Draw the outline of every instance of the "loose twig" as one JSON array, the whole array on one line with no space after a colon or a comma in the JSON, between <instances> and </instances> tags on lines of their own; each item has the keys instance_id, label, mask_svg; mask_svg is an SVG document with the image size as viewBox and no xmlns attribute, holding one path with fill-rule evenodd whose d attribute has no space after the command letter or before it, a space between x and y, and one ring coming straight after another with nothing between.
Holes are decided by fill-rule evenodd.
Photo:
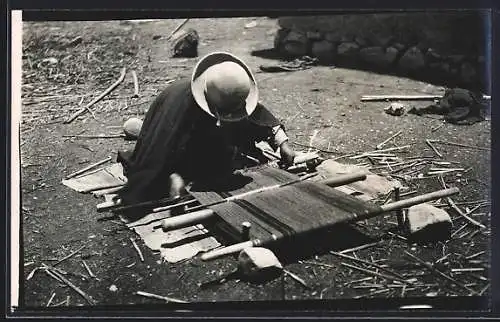
<instances>
[{"instance_id":1,"label":"loose twig","mask_svg":"<svg viewBox=\"0 0 500 322\"><path fill-rule=\"evenodd\" d=\"M103 164L113 159L112 158L111 156L103 160L99 161L84 168L68 175L67 175L65 179L69 179L74 177L87 171L93 168Z\"/></svg>"},{"instance_id":2,"label":"loose twig","mask_svg":"<svg viewBox=\"0 0 500 322\"><path fill-rule=\"evenodd\" d=\"M375 263L360 259L346 255L337 252L331 251L329 253L339 257L351 260L356 262L361 263L375 267L380 269L398 278L401 282L406 282L405 278L399 274L388 269L382 266Z\"/></svg>"},{"instance_id":3,"label":"loose twig","mask_svg":"<svg viewBox=\"0 0 500 322\"><path fill-rule=\"evenodd\" d=\"M52 301L55 296L55 292L53 292L52 295L46 305L46 307L49 307L52 302Z\"/></svg>"},{"instance_id":4,"label":"loose twig","mask_svg":"<svg viewBox=\"0 0 500 322\"><path fill-rule=\"evenodd\" d=\"M369 270L356 266L345 263L341 263L341 265L354 269L367 274L379 277L390 280L395 280L399 281L403 283L409 284L413 284L413 283L404 279L401 279L397 277L379 273Z\"/></svg>"},{"instance_id":5,"label":"loose twig","mask_svg":"<svg viewBox=\"0 0 500 322\"><path fill-rule=\"evenodd\" d=\"M478 146L474 146L463 144L452 142L445 141L439 140L428 140L434 143L442 144L446 145L450 145L454 146L467 148L476 149L487 151L491 151L491 148L482 147Z\"/></svg>"},{"instance_id":6,"label":"loose twig","mask_svg":"<svg viewBox=\"0 0 500 322\"><path fill-rule=\"evenodd\" d=\"M343 254L357 251L371 247L375 246L381 243L380 242L380 241L372 243L368 244L367 244L352 248L343 250L339 252L339 254Z\"/></svg>"},{"instance_id":7,"label":"loose twig","mask_svg":"<svg viewBox=\"0 0 500 322\"><path fill-rule=\"evenodd\" d=\"M406 251L404 251L406 255L407 255L430 270L438 274L449 281L465 289L471 293L471 295L473 295L478 294L473 290L449 276L437 269L431 264L426 262L412 254Z\"/></svg>"},{"instance_id":8,"label":"loose twig","mask_svg":"<svg viewBox=\"0 0 500 322\"><path fill-rule=\"evenodd\" d=\"M53 266L56 266L62 262L70 258L76 254L88 245L84 245L82 246L67 256L59 260L55 263L54 262Z\"/></svg>"},{"instance_id":9,"label":"loose twig","mask_svg":"<svg viewBox=\"0 0 500 322\"><path fill-rule=\"evenodd\" d=\"M377 151L378 150L380 149L387 143L391 140L395 138L401 134L402 134L402 130L399 131L393 135L376 146Z\"/></svg>"},{"instance_id":10,"label":"loose twig","mask_svg":"<svg viewBox=\"0 0 500 322\"><path fill-rule=\"evenodd\" d=\"M64 135L61 137L67 137L81 139L96 139L115 138L122 138L126 136L123 134L110 134L108 135Z\"/></svg>"},{"instance_id":11,"label":"loose twig","mask_svg":"<svg viewBox=\"0 0 500 322\"><path fill-rule=\"evenodd\" d=\"M305 282L305 281L296 275L287 270L283 269L283 272L287 275L289 276L297 282L303 286L308 289L310 288Z\"/></svg>"},{"instance_id":12,"label":"loose twig","mask_svg":"<svg viewBox=\"0 0 500 322\"><path fill-rule=\"evenodd\" d=\"M137 295L149 298L152 298L167 301L165 302L184 303L189 303L189 302L169 297L162 296L154 294L141 291L137 291L136 294Z\"/></svg>"},{"instance_id":13,"label":"loose twig","mask_svg":"<svg viewBox=\"0 0 500 322\"><path fill-rule=\"evenodd\" d=\"M427 139L426 142L426 143L436 154L438 156L441 158L444 156L432 145L431 141Z\"/></svg>"},{"instance_id":14,"label":"loose twig","mask_svg":"<svg viewBox=\"0 0 500 322\"><path fill-rule=\"evenodd\" d=\"M49 272L52 274L51 277L55 277L55 279L57 279L61 281L70 287L85 299L89 304L94 305L96 304L94 300L84 292L60 274L55 270L54 270L50 267L44 264L42 264L44 267L46 272L49 273Z\"/></svg>"},{"instance_id":15,"label":"loose twig","mask_svg":"<svg viewBox=\"0 0 500 322\"><path fill-rule=\"evenodd\" d=\"M132 97L136 98L139 97L139 87L137 75L135 71L132 71L132 75L134 84L134 93Z\"/></svg>"},{"instance_id":16,"label":"loose twig","mask_svg":"<svg viewBox=\"0 0 500 322\"><path fill-rule=\"evenodd\" d=\"M96 276L90 269L90 268L85 261L86 260L82 260L83 265L86 269L89 274L90 277L95 278Z\"/></svg>"},{"instance_id":17,"label":"loose twig","mask_svg":"<svg viewBox=\"0 0 500 322\"><path fill-rule=\"evenodd\" d=\"M141 262L144 262L144 258L142 253L140 249L136 243L131 237L130 240L132 242L133 246L137 252L140 258Z\"/></svg>"},{"instance_id":18,"label":"loose twig","mask_svg":"<svg viewBox=\"0 0 500 322\"><path fill-rule=\"evenodd\" d=\"M454 202L450 197L447 197L446 200L449 206L453 209L461 216L471 223L472 224L481 228L482 229L486 229L487 227L473 219L466 215Z\"/></svg>"},{"instance_id":19,"label":"loose twig","mask_svg":"<svg viewBox=\"0 0 500 322\"><path fill-rule=\"evenodd\" d=\"M187 18L182 22L171 32L167 38L167 40L168 40L178 31L191 19L189 18Z\"/></svg>"},{"instance_id":20,"label":"loose twig","mask_svg":"<svg viewBox=\"0 0 500 322\"><path fill-rule=\"evenodd\" d=\"M122 82L125 77L126 72L126 68L122 68L121 74L118 80L109 87L101 94L89 103L87 105L76 112L66 120L62 123L67 124L68 124L75 120L77 117L83 114L87 111L90 111L90 107L92 106L103 98L112 91Z\"/></svg>"}]
</instances>

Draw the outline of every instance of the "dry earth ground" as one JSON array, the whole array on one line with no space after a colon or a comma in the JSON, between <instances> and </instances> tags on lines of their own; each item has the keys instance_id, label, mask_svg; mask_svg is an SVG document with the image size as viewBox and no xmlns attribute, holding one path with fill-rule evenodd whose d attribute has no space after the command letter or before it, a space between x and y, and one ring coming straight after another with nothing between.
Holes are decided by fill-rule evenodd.
<instances>
[{"instance_id":1,"label":"dry earth ground","mask_svg":"<svg viewBox=\"0 0 500 322\"><path fill-rule=\"evenodd\" d=\"M198 285L230 271L236 266L232 258L206 263L195 259L179 264L159 264L159 256L151 252L138 240L146 261L140 261L128 238L136 236L120 223L112 221L97 222L97 199L71 190L60 183L65 175L108 156L116 156L117 149L132 148L133 143L117 139L71 139L62 136L72 134L102 134L119 133L124 120L132 116L142 117L150 102L169 80L188 77L197 59L170 59L166 37L181 20L138 22L25 22L23 29L23 100L21 134L22 234L24 263L35 262L24 269L21 290L26 306L45 306L54 292L53 304L63 301L69 296L71 305L86 305L85 299L39 270L27 281L28 274L42 262L50 264L52 259L60 259L87 243L82 252L57 266L68 272L88 274L82 265L83 258L97 277L84 280L77 276L66 276L101 305L159 303L133 294L140 290L190 301L230 301L300 299L336 299L364 296L376 290L372 297L400 297L403 287L359 286L361 282L352 282L368 276L342 266L339 258L326 254L308 260L333 265L329 267L308 263L292 263L286 268L301 277L311 288L307 290L287 276L283 287L281 278L260 286L233 280L204 290ZM304 71L270 74L257 72L259 65L274 62L251 55L250 51L271 48L276 27L275 19L246 17L234 19L194 19L187 24L200 33L199 56L215 50L230 51L245 60L256 73L262 101L284 120L292 141L307 144L314 129L320 131L313 145L332 151L333 157L370 150L400 129L404 132L390 146L411 144L409 152L401 156L434 156L425 142L426 137L485 147L490 147L490 123L486 121L470 126L457 126L446 124L435 132L430 130L441 121L412 115L397 117L383 113L387 103L361 103L360 95L436 93L440 89L424 82L354 70L319 66ZM476 227L469 225L463 229L471 234L444 243L416 246L391 236L378 246L356 252L357 257L384 264L406 276L425 282L428 286L405 290L404 296L441 295L467 295L466 291L433 275L404 256L403 251L412 249L419 257L432 262L448 254L449 265L446 269L470 266L463 257L483 251L476 259L484 261L473 266L485 268L482 272L455 274L455 278L486 295L489 260L489 230L475 233ZM458 183L453 175L444 177L447 182L462 189L455 201L490 200L490 151L437 145L445 160L459 162L460 167L471 168ZM117 79L123 66L138 73L141 97L132 99L133 85L130 73L118 88L93 107L95 118L88 113L68 125L61 122L101 92ZM389 214L359 226L376 237L393 226L394 218ZM432 178L415 181L411 186L421 193L439 189L439 182ZM489 226L489 207L478 209L475 219ZM454 231L467 223L453 212ZM257 20L257 27L245 28L246 23ZM79 35L82 43L67 44ZM382 286L392 283L376 278ZM110 285L116 285L117 291L110 291Z\"/></svg>"}]
</instances>

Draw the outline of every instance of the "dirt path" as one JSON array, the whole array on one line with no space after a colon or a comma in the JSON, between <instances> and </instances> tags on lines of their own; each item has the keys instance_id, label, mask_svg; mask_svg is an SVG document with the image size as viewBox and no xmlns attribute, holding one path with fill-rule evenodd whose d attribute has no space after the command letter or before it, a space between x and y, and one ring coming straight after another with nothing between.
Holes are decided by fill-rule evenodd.
<instances>
[{"instance_id":1,"label":"dirt path","mask_svg":"<svg viewBox=\"0 0 500 322\"><path fill-rule=\"evenodd\" d=\"M352 288L349 282L367 276L344 269L333 255L323 255L313 260L334 265L334 269L298 263L289 265L288 269L299 275L312 287L309 291L287 277L284 294L280 278L265 285L254 285L233 280L210 289L200 289L199 284L234 270L235 262L230 259L206 263L195 259L175 265L161 264L159 258L138 241L146 259L142 264L128 238L136 236L120 223L112 221L98 222L95 206L99 201L88 195L78 194L59 183L65 175L108 156L116 157L116 150L133 147L133 143L117 139L82 140L63 138L64 134L83 134L117 133L125 120L131 116L142 116L156 93L163 89L168 80L189 76L197 59L170 59L165 38L181 20L152 22L58 23L29 23L24 26L23 93L23 118L21 142L24 262L36 263L25 268L24 278L42 262L50 263L87 244L80 254L61 263L58 267L69 272L87 273L81 262L83 258L98 278L83 280L80 276L67 276L100 304L118 305L159 302L134 295L140 290L191 301L216 301L347 298L368 293L368 289ZM258 72L259 65L274 62L250 55L252 50L266 49L272 46L276 23L273 19L257 18L257 27L244 28L253 18L235 19L193 19L187 26L196 29L201 37L199 56L217 50L229 51L241 57L255 71L262 99L284 122L293 141L307 144L314 129L320 130L314 145L335 151L334 156L373 149L377 144L399 130L404 131L395 144L400 145L412 144L410 155L432 154L423 139L431 138L490 147L490 123L485 122L463 127L446 124L434 133L430 129L440 124L437 120L415 116L393 117L382 112L387 103L360 103L360 95L434 93L440 89L428 84L396 77L324 66L298 72L270 74ZM468 184L459 186L462 192L457 200L489 199L490 152L440 145L443 159L460 162L463 168L473 167L467 174ZM40 270L22 285L25 305L44 306L55 291L53 303L61 302L69 296L71 305L84 305L86 301L68 287L64 287ZM60 123L81 103L85 104L117 79L122 67L136 70L140 81L141 98L131 98L133 86L130 74L119 88L94 107L96 119L88 114L68 125ZM428 260L442 258L442 252L472 253L488 249L488 237L479 232L473 239L455 239L445 244L422 247L419 251ZM397 238L380 247L358 253L358 257L399 261L403 250L412 247ZM423 290L407 291L406 296L437 292L441 295L453 294L441 285L443 281L427 277L431 283L440 284ZM376 234L387 227L388 215L372 222L369 229ZM415 188L422 192L439 188L438 182L422 180ZM84 40L79 44L70 48L64 45L79 36ZM475 280L475 289L483 288L486 282ZM378 295L384 297L395 293L389 292ZM109 290L112 285L116 285L117 291ZM57 58L57 63L51 63L50 58ZM457 288L454 294L462 294Z\"/></svg>"}]
</instances>

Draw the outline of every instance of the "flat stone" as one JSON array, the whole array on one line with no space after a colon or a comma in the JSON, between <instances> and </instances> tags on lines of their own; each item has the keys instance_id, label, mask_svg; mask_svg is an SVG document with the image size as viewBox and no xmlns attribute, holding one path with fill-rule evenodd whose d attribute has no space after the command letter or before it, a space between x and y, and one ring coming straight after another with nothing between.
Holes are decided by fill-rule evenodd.
<instances>
[{"instance_id":1,"label":"flat stone","mask_svg":"<svg viewBox=\"0 0 500 322\"><path fill-rule=\"evenodd\" d=\"M361 37L355 37L354 41L361 47L365 47L368 46L368 42L365 38Z\"/></svg>"},{"instance_id":2,"label":"flat stone","mask_svg":"<svg viewBox=\"0 0 500 322\"><path fill-rule=\"evenodd\" d=\"M271 250L261 247L250 247L242 250L238 257L238 269L246 278L254 280L266 280L278 276L281 274L283 267L279 260Z\"/></svg>"},{"instance_id":3,"label":"flat stone","mask_svg":"<svg viewBox=\"0 0 500 322\"><path fill-rule=\"evenodd\" d=\"M403 71L412 72L417 71L425 67L425 60L424 56L420 50L416 47L410 47L400 59L399 62L399 66Z\"/></svg>"},{"instance_id":4,"label":"flat stone","mask_svg":"<svg viewBox=\"0 0 500 322\"><path fill-rule=\"evenodd\" d=\"M324 35L321 32L317 31L307 31L306 34L307 38L311 40L322 40Z\"/></svg>"},{"instance_id":5,"label":"flat stone","mask_svg":"<svg viewBox=\"0 0 500 322\"><path fill-rule=\"evenodd\" d=\"M336 46L332 43L326 40L321 40L323 41L317 41L313 43L312 48L312 55L320 60L320 61L325 62L331 62L335 56L336 54Z\"/></svg>"},{"instance_id":6,"label":"flat stone","mask_svg":"<svg viewBox=\"0 0 500 322\"><path fill-rule=\"evenodd\" d=\"M404 51L407 47L403 44L399 43L395 42L397 43L393 43L391 46L399 50L400 51Z\"/></svg>"},{"instance_id":7,"label":"flat stone","mask_svg":"<svg viewBox=\"0 0 500 322\"><path fill-rule=\"evenodd\" d=\"M353 42L342 42L337 48L337 54L340 56L350 56L357 55L359 51L359 46L357 43Z\"/></svg>"},{"instance_id":8,"label":"flat stone","mask_svg":"<svg viewBox=\"0 0 500 322\"><path fill-rule=\"evenodd\" d=\"M431 63L437 62L442 60L442 56L437 53L434 49L430 48L426 51L425 56L427 61Z\"/></svg>"},{"instance_id":9,"label":"flat stone","mask_svg":"<svg viewBox=\"0 0 500 322\"><path fill-rule=\"evenodd\" d=\"M289 31L288 29L279 29L276 33L274 40L274 48L277 49L281 48L281 46L286 36L288 35Z\"/></svg>"},{"instance_id":10,"label":"flat stone","mask_svg":"<svg viewBox=\"0 0 500 322\"><path fill-rule=\"evenodd\" d=\"M408 238L413 242L418 242L441 241L448 240L451 236L452 223L451 218L445 210L438 208L426 203L425 203L409 207L406 217L406 226L408 230Z\"/></svg>"},{"instance_id":11,"label":"flat stone","mask_svg":"<svg viewBox=\"0 0 500 322\"><path fill-rule=\"evenodd\" d=\"M324 39L329 41L333 43L337 43L341 41L341 37L340 33L336 32L329 32L324 34Z\"/></svg>"},{"instance_id":12,"label":"flat stone","mask_svg":"<svg viewBox=\"0 0 500 322\"><path fill-rule=\"evenodd\" d=\"M389 47L386 49L385 56L385 57L387 64L391 65L392 64L395 62L399 54L399 50L397 48L393 47Z\"/></svg>"},{"instance_id":13,"label":"flat stone","mask_svg":"<svg viewBox=\"0 0 500 322\"><path fill-rule=\"evenodd\" d=\"M283 41L283 49L286 54L293 56L303 56L307 54L309 50L309 40L305 33L300 32L292 30L286 36Z\"/></svg>"},{"instance_id":14,"label":"flat stone","mask_svg":"<svg viewBox=\"0 0 500 322\"><path fill-rule=\"evenodd\" d=\"M365 62L371 65L379 67L384 67L388 64L387 63L385 55L385 52L382 47L374 46L376 47L368 47L360 49L359 54L360 59Z\"/></svg>"}]
</instances>

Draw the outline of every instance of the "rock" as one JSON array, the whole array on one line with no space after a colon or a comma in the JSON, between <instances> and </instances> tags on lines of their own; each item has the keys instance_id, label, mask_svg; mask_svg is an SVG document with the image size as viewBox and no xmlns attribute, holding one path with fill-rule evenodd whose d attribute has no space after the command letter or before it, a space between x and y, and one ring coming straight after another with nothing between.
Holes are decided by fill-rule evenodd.
<instances>
[{"instance_id":1,"label":"rock","mask_svg":"<svg viewBox=\"0 0 500 322\"><path fill-rule=\"evenodd\" d=\"M274 48L278 50L280 49L285 38L288 35L289 31L288 29L279 29L276 33L274 40Z\"/></svg>"},{"instance_id":2,"label":"rock","mask_svg":"<svg viewBox=\"0 0 500 322\"><path fill-rule=\"evenodd\" d=\"M379 46L384 48L388 46L393 40L393 37L391 36L377 36L379 37L374 37L372 40L372 42L375 46Z\"/></svg>"},{"instance_id":3,"label":"rock","mask_svg":"<svg viewBox=\"0 0 500 322\"><path fill-rule=\"evenodd\" d=\"M174 34L172 37L171 45L172 57L183 57L192 58L198 56L198 46L200 38L196 30L192 29L188 29L186 30L181 30Z\"/></svg>"},{"instance_id":4,"label":"rock","mask_svg":"<svg viewBox=\"0 0 500 322\"><path fill-rule=\"evenodd\" d=\"M413 72L417 71L421 69L425 66L425 60L424 56L420 50L416 47L412 47L406 51L404 55L400 58L399 62L399 66L401 70L408 72Z\"/></svg>"},{"instance_id":5,"label":"rock","mask_svg":"<svg viewBox=\"0 0 500 322\"><path fill-rule=\"evenodd\" d=\"M364 47L368 46L368 43L366 39L362 37L355 37L354 41L361 47Z\"/></svg>"},{"instance_id":6,"label":"rock","mask_svg":"<svg viewBox=\"0 0 500 322\"><path fill-rule=\"evenodd\" d=\"M397 48L393 47L388 47L386 50L385 55L386 63L389 65L393 64L396 60L399 54L399 50Z\"/></svg>"},{"instance_id":7,"label":"rock","mask_svg":"<svg viewBox=\"0 0 500 322\"><path fill-rule=\"evenodd\" d=\"M442 58L434 49L430 48L426 51L425 56L426 60L430 63L438 62L442 60Z\"/></svg>"},{"instance_id":8,"label":"rock","mask_svg":"<svg viewBox=\"0 0 500 322\"><path fill-rule=\"evenodd\" d=\"M337 43L341 41L341 37L339 33L331 32L327 32L329 33L325 33L324 38L324 39L333 43Z\"/></svg>"},{"instance_id":9,"label":"rock","mask_svg":"<svg viewBox=\"0 0 500 322\"><path fill-rule=\"evenodd\" d=\"M307 54L309 50L309 40L305 34L305 33L300 32L292 30L286 36L283 41L283 49L286 54L293 56L303 56Z\"/></svg>"},{"instance_id":10,"label":"rock","mask_svg":"<svg viewBox=\"0 0 500 322\"><path fill-rule=\"evenodd\" d=\"M447 212L442 209L438 208L426 203L416 205L409 208L406 217L406 226L408 230L408 237L411 242L420 242L441 241L448 240L451 236L452 223L451 218Z\"/></svg>"},{"instance_id":11,"label":"rock","mask_svg":"<svg viewBox=\"0 0 500 322\"><path fill-rule=\"evenodd\" d=\"M375 46L377 47L368 47L360 49L359 54L360 59L365 62L371 65L373 65L379 67L385 67L386 63L385 52L381 47Z\"/></svg>"},{"instance_id":12,"label":"rock","mask_svg":"<svg viewBox=\"0 0 500 322\"><path fill-rule=\"evenodd\" d=\"M357 43L353 42L342 42L337 48L337 54L340 56L345 57L349 57L357 55L359 51L359 46Z\"/></svg>"},{"instance_id":13,"label":"rock","mask_svg":"<svg viewBox=\"0 0 500 322\"><path fill-rule=\"evenodd\" d=\"M395 116L400 116L404 114L406 109L405 105L404 105L400 103L394 102L384 109L384 110L387 114Z\"/></svg>"},{"instance_id":14,"label":"rock","mask_svg":"<svg viewBox=\"0 0 500 322\"><path fill-rule=\"evenodd\" d=\"M313 43L312 48L312 55L317 58L321 62L331 62L333 59L336 53L336 48L334 44L326 40L321 40L323 41L317 41Z\"/></svg>"},{"instance_id":15,"label":"rock","mask_svg":"<svg viewBox=\"0 0 500 322\"><path fill-rule=\"evenodd\" d=\"M468 62L464 62L461 66L460 75L462 81L466 83L471 83L475 81L476 79L477 74L476 70L472 64Z\"/></svg>"},{"instance_id":16,"label":"rock","mask_svg":"<svg viewBox=\"0 0 500 322\"><path fill-rule=\"evenodd\" d=\"M323 34L321 32L317 31L307 31L306 34L307 38L314 41L318 40L322 40L323 38Z\"/></svg>"},{"instance_id":17,"label":"rock","mask_svg":"<svg viewBox=\"0 0 500 322\"><path fill-rule=\"evenodd\" d=\"M143 122L141 119L137 118L130 118L125 122L123 126L123 130L126 136L130 139L137 139L141 130L141 129Z\"/></svg>"},{"instance_id":18,"label":"rock","mask_svg":"<svg viewBox=\"0 0 500 322\"><path fill-rule=\"evenodd\" d=\"M283 267L273 252L268 249L260 247L250 247L241 251L238 257L238 271L246 278L255 281L262 281L271 279L279 276L282 272Z\"/></svg>"},{"instance_id":19,"label":"rock","mask_svg":"<svg viewBox=\"0 0 500 322\"><path fill-rule=\"evenodd\" d=\"M397 51L401 51L400 52L405 50L406 48L407 47L403 44L399 43L393 43L392 46L393 47L397 49L399 50Z\"/></svg>"},{"instance_id":20,"label":"rock","mask_svg":"<svg viewBox=\"0 0 500 322\"><path fill-rule=\"evenodd\" d=\"M113 284L114 285L112 285L109 287L109 291L114 292L118 291L118 287L117 286Z\"/></svg>"}]
</instances>

